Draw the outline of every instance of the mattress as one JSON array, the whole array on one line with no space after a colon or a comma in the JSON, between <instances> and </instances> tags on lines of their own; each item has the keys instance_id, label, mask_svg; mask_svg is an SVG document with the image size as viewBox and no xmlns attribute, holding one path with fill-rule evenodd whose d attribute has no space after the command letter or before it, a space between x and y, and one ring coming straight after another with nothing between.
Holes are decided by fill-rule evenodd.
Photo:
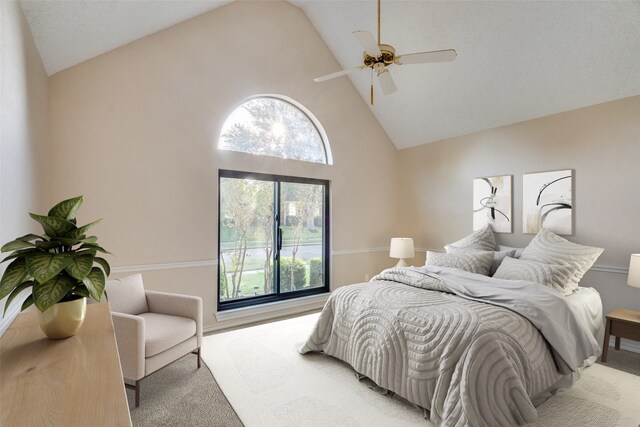
<instances>
[{"instance_id":1,"label":"mattress","mask_svg":"<svg viewBox=\"0 0 640 427\"><path fill-rule=\"evenodd\" d=\"M601 299L599 294L594 288L582 287L578 287L573 293L565 297L573 309L577 317L592 334L596 339L598 343L602 344L604 338L603 311ZM602 348L599 353L590 359L588 365L592 364L600 355Z\"/></svg>"},{"instance_id":2,"label":"mattress","mask_svg":"<svg viewBox=\"0 0 640 427\"><path fill-rule=\"evenodd\" d=\"M571 388L576 381L581 377L582 371L592 365L600 357L602 350L602 345L604 338L603 309L601 299L599 293L593 288L579 286L571 295L564 297L583 326L589 330L598 342L600 348L596 354L586 359L582 367L576 371L566 375L561 378L544 392L538 395L533 399L534 405L537 407L559 391Z\"/></svg>"}]
</instances>

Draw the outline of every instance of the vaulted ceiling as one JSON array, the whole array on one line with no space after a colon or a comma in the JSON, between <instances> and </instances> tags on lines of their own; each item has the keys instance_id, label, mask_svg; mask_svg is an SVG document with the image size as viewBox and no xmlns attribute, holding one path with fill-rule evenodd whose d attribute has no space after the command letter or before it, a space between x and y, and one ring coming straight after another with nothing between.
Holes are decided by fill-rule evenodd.
<instances>
[{"instance_id":1,"label":"vaulted ceiling","mask_svg":"<svg viewBox=\"0 0 640 427\"><path fill-rule=\"evenodd\" d=\"M382 96L378 89L373 112L395 145L404 148L640 94L640 1L601 2L581 1L508 1L492 2L388 1L382 2L382 42L392 44L399 53L455 48L459 55L453 63L395 66L391 70L399 91L389 96ZM230 1L76 1L72 2L23 0L21 4L48 73L52 74L95 56L225 4ZM292 0L306 14L342 67L358 65L363 51L351 34L356 29L376 30L376 2L371 0L348 1L334 0ZM370 75L367 70L348 75L364 101L368 103ZM327 66L321 74L338 71ZM330 85L336 83L328 81L317 84Z\"/></svg>"}]
</instances>

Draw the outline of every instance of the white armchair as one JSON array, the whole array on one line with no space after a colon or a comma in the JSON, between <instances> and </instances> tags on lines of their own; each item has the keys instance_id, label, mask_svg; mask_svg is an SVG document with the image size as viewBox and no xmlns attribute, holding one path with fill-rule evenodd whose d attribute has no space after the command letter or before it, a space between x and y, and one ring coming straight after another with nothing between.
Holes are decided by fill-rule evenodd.
<instances>
[{"instance_id":1,"label":"white armchair","mask_svg":"<svg viewBox=\"0 0 640 427\"><path fill-rule=\"evenodd\" d=\"M190 353L197 354L197 368L201 367L200 352L202 337L202 301L200 297L150 291L144 291L142 275L138 274L120 279L107 281L106 292L111 311L119 354L124 378L135 382L135 385L124 384L135 391L135 406L140 407L140 386L141 380L165 366Z\"/></svg>"}]
</instances>

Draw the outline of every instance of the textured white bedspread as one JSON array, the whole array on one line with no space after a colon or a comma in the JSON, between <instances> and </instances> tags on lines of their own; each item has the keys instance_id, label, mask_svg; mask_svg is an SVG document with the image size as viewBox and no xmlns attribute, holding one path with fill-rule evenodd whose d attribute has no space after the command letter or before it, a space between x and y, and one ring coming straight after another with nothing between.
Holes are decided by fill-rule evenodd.
<instances>
[{"instance_id":1,"label":"textured white bedspread","mask_svg":"<svg viewBox=\"0 0 640 427\"><path fill-rule=\"evenodd\" d=\"M573 371L599 351L595 338L572 308L561 296L547 295L545 290L533 291L520 298L511 291L500 289L506 283L491 283L494 279L438 268L425 269L389 269L368 283L343 287L335 291L327 303L311 335L300 352L321 351L347 362L358 372L370 378L379 385L430 411L431 420L441 425L510 426L535 421L537 414L531 398L549 389L569 370ZM538 328L546 329L557 348L553 350ZM541 311L537 305L541 300L550 306ZM559 322L563 324L560 331L548 329ZM548 308L560 311L552 316ZM530 321L525 315L539 317ZM569 337L573 332L580 337Z\"/></svg>"}]
</instances>

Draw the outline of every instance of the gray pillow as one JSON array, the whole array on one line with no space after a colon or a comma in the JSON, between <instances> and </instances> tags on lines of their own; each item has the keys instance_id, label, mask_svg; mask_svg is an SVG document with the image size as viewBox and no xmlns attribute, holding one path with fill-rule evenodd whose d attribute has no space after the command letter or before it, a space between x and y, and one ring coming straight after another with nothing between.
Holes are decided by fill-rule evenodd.
<instances>
[{"instance_id":1,"label":"gray pillow","mask_svg":"<svg viewBox=\"0 0 640 427\"><path fill-rule=\"evenodd\" d=\"M567 289L571 291L575 290L578 286L579 282L588 269L592 266L603 251L602 248L593 247L581 245L571 242L559 236L543 227L524 250L520 259L528 261L533 261L550 265L569 267L560 273L554 275L553 281L555 288Z\"/></svg>"},{"instance_id":2,"label":"gray pillow","mask_svg":"<svg viewBox=\"0 0 640 427\"><path fill-rule=\"evenodd\" d=\"M515 256L511 257L516 259L520 258L525 248L519 248L502 245L498 245L497 248L498 251L506 251L515 250Z\"/></svg>"},{"instance_id":3,"label":"gray pillow","mask_svg":"<svg viewBox=\"0 0 640 427\"><path fill-rule=\"evenodd\" d=\"M482 251L474 249L466 248L461 248L447 244L446 249L447 253L459 254L460 253L491 253L493 258L492 264L489 275L493 276L499 267L502 262L506 257L510 257L515 258L515 256L517 249L513 248L508 250L494 251Z\"/></svg>"},{"instance_id":4,"label":"gray pillow","mask_svg":"<svg viewBox=\"0 0 640 427\"><path fill-rule=\"evenodd\" d=\"M457 254L427 251L426 261L425 265L439 266L444 267L457 268L468 272L485 275L488 275L490 271L493 259L493 252L461 253Z\"/></svg>"},{"instance_id":5,"label":"gray pillow","mask_svg":"<svg viewBox=\"0 0 640 427\"><path fill-rule=\"evenodd\" d=\"M555 276L565 277L572 269L566 266L554 265L550 265L537 262L506 257L493 277L495 278L511 280L522 280L535 282L547 286L556 290L565 296L571 294L573 290L564 287L560 287L554 279Z\"/></svg>"},{"instance_id":6,"label":"gray pillow","mask_svg":"<svg viewBox=\"0 0 640 427\"><path fill-rule=\"evenodd\" d=\"M488 224L480 230L475 231L471 234L457 241L445 246L445 250L447 250L447 246L454 246L460 248L464 248L488 251L496 251L496 246L495 239L491 228Z\"/></svg>"}]
</instances>

